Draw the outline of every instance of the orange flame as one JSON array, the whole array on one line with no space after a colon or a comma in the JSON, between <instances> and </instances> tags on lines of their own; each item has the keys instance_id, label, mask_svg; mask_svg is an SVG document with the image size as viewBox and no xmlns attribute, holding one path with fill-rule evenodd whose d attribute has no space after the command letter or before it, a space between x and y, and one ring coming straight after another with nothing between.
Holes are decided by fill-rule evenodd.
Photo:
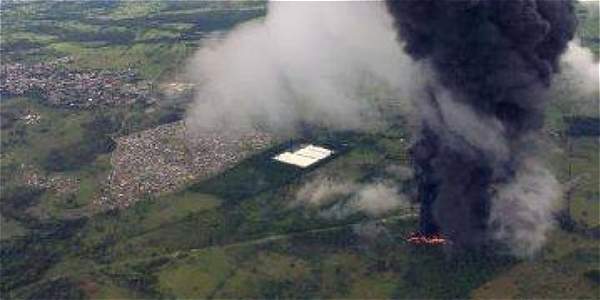
<instances>
[{"instance_id":1,"label":"orange flame","mask_svg":"<svg viewBox=\"0 0 600 300\"><path fill-rule=\"evenodd\" d=\"M427 235L426 235L419 233L412 233L407 239L408 242L417 245L443 245L445 244L449 241L439 234Z\"/></svg>"}]
</instances>

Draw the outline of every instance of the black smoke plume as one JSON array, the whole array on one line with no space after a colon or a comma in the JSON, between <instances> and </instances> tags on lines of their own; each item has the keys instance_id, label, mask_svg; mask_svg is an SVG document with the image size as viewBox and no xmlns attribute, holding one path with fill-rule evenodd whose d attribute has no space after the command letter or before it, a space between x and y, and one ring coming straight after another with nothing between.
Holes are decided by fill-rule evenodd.
<instances>
[{"instance_id":1,"label":"black smoke plume","mask_svg":"<svg viewBox=\"0 0 600 300\"><path fill-rule=\"evenodd\" d=\"M427 64L434 73L436 84L431 86L427 99L422 99L417 103L422 115L420 135L412 150L418 178L421 204L421 228L424 233L440 232L450 237L456 246L477 247L494 237L514 241L527 236L519 230L535 228L547 216L536 211L536 201L545 201L539 197L549 197L544 179L531 179L549 173L532 166L533 155L531 150L536 134L543 125L543 105L546 100L546 92L558 67L559 58L574 35L576 20L573 3L569 0L403 0L386 2L389 12L393 15L399 38L410 56ZM533 193L528 187L532 183Z\"/></svg>"}]
</instances>

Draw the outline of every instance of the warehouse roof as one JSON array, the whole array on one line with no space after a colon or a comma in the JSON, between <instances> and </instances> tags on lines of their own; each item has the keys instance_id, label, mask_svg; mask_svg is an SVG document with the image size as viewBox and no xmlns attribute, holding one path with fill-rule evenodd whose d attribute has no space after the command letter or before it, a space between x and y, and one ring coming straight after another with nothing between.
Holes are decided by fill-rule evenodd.
<instances>
[{"instance_id":1,"label":"warehouse roof","mask_svg":"<svg viewBox=\"0 0 600 300\"><path fill-rule=\"evenodd\" d=\"M304 168L314 164L319 161L328 157L333 154L333 151L322 147L308 144L293 152L286 151L272 158L278 161L289 164Z\"/></svg>"}]
</instances>

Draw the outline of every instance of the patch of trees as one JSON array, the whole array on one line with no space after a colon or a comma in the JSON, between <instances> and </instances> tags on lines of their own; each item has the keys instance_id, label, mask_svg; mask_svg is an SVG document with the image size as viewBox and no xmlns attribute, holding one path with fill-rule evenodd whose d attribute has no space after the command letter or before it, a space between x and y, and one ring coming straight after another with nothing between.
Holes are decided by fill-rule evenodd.
<instances>
[{"instance_id":1,"label":"patch of trees","mask_svg":"<svg viewBox=\"0 0 600 300\"><path fill-rule=\"evenodd\" d=\"M45 190L26 186L5 186L0 195L0 214L4 217L14 219L24 226L31 230L26 236L14 238L0 242L0 279L0 293L4 293L39 280L47 269L55 263L69 247L78 247L72 242L65 244L61 243L67 241L85 223L85 219L61 222L54 220L42 221L29 215L26 210L37 203Z\"/></svg>"},{"instance_id":2,"label":"patch of trees","mask_svg":"<svg viewBox=\"0 0 600 300\"><path fill-rule=\"evenodd\" d=\"M593 269L595 270L590 270L585 272L584 275L585 278L589 280L593 283L597 285L600 285L600 269Z\"/></svg>"},{"instance_id":3,"label":"patch of trees","mask_svg":"<svg viewBox=\"0 0 600 300\"><path fill-rule=\"evenodd\" d=\"M161 24L170 23L191 23L195 24L194 28L185 32L190 33L200 31L206 31L225 30L231 28L237 24L265 15L267 9L259 10L231 10L199 12L186 12L184 9L181 13L165 14L160 14L150 15L134 18L116 20L110 19L89 19L84 21L88 24L112 26L117 26L129 28L136 28L140 29L152 27L160 27Z\"/></svg>"},{"instance_id":4,"label":"patch of trees","mask_svg":"<svg viewBox=\"0 0 600 300\"><path fill-rule=\"evenodd\" d=\"M0 197L0 215L13 219L29 227L33 227L38 226L39 221L26 213L26 209L38 203L40 198L44 191L43 189L27 186L9 186L3 188Z\"/></svg>"},{"instance_id":5,"label":"patch of trees","mask_svg":"<svg viewBox=\"0 0 600 300\"><path fill-rule=\"evenodd\" d=\"M61 17L66 16L62 13L73 14L86 14L90 10L110 10L115 8L120 5L119 1L109 0L96 0L92 1L57 1L52 3L51 9L47 10L50 16L54 16L58 19L62 19Z\"/></svg>"},{"instance_id":6,"label":"patch of trees","mask_svg":"<svg viewBox=\"0 0 600 300\"><path fill-rule=\"evenodd\" d=\"M14 289L39 280L50 266L56 262L57 258L55 254L48 252L44 243L32 235L22 239L12 240L0 243L0 260L2 267L0 270L0 276L2 279L0 282L0 291L4 294Z\"/></svg>"},{"instance_id":7,"label":"patch of trees","mask_svg":"<svg viewBox=\"0 0 600 300\"><path fill-rule=\"evenodd\" d=\"M13 126L15 122L19 120L20 114L21 112L17 110L11 109L5 109L7 108L1 110L0 113L0 128L3 129L7 129Z\"/></svg>"},{"instance_id":8,"label":"patch of trees","mask_svg":"<svg viewBox=\"0 0 600 300\"><path fill-rule=\"evenodd\" d=\"M587 227L587 225L579 223L575 220L567 210L562 210L555 214L555 218L560 228L564 230L569 232L576 233L589 237L589 238L600 239L600 226Z\"/></svg>"},{"instance_id":9,"label":"patch of trees","mask_svg":"<svg viewBox=\"0 0 600 300\"><path fill-rule=\"evenodd\" d=\"M214 4L209 1L195 1L185 0L181 0L179 1L169 1L166 3L166 7L163 11L180 11L184 10L203 9L208 9L212 6L214 6ZM224 3L220 5L226 6L229 3Z\"/></svg>"},{"instance_id":10,"label":"patch of trees","mask_svg":"<svg viewBox=\"0 0 600 300\"><path fill-rule=\"evenodd\" d=\"M183 118L185 114L185 109L181 107L169 107L160 111L158 118L158 122L160 125L175 122L183 119Z\"/></svg>"},{"instance_id":11,"label":"patch of trees","mask_svg":"<svg viewBox=\"0 0 600 300\"><path fill-rule=\"evenodd\" d=\"M121 123L120 117L116 114L108 112L98 112L92 119L89 123L87 123L84 127L88 132L100 134L111 134L116 132L120 129Z\"/></svg>"},{"instance_id":12,"label":"patch of trees","mask_svg":"<svg viewBox=\"0 0 600 300\"><path fill-rule=\"evenodd\" d=\"M78 283L68 278L62 278L46 281L36 286L36 288L25 291L26 295L19 295L18 298L31 299L39 299L52 300L67 299L74 300L86 298L85 292L79 287Z\"/></svg>"},{"instance_id":13,"label":"patch of trees","mask_svg":"<svg viewBox=\"0 0 600 300\"><path fill-rule=\"evenodd\" d=\"M0 242L0 279L0 293L6 293L15 289L40 280L46 271L62 257L67 250L71 247L77 248L77 243L68 240L87 222L84 219L61 222L55 221L39 222L34 225L29 224L33 231L25 237L12 239Z\"/></svg>"},{"instance_id":14,"label":"patch of trees","mask_svg":"<svg viewBox=\"0 0 600 300\"><path fill-rule=\"evenodd\" d=\"M294 244L309 246L328 246L336 248L345 249L355 246L360 242L358 238L351 226L346 226L337 230L330 230L309 232L296 236L291 239Z\"/></svg>"},{"instance_id":15,"label":"patch of trees","mask_svg":"<svg viewBox=\"0 0 600 300\"><path fill-rule=\"evenodd\" d=\"M76 20L84 19L91 11L96 11L101 12L115 8L119 5L119 1L107 0L96 0L92 1L52 1L47 3L33 18L39 20ZM14 5L18 6L19 4Z\"/></svg>"},{"instance_id":16,"label":"patch of trees","mask_svg":"<svg viewBox=\"0 0 600 300\"><path fill-rule=\"evenodd\" d=\"M302 171L272 161L271 157L277 152L268 151L253 156L243 161L234 167L218 175L190 187L191 191L214 194L223 199L227 200L223 207L235 207L244 199L251 197L270 190L274 190L290 182L301 174Z\"/></svg>"},{"instance_id":17,"label":"patch of trees","mask_svg":"<svg viewBox=\"0 0 600 300\"><path fill-rule=\"evenodd\" d=\"M125 288L130 291L133 291L137 297L145 298L149 299L154 298L162 298L160 293L155 290L158 285L158 280L155 275L151 274L150 270L146 270L138 273L132 273L112 275L111 277L121 286Z\"/></svg>"},{"instance_id":18,"label":"patch of trees","mask_svg":"<svg viewBox=\"0 0 600 300\"><path fill-rule=\"evenodd\" d=\"M259 290L260 298L269 299L307 299L316 298L319 288L319 282L317 282L315 278L307 278L304 280L292 280L288 279L280 280L266 280L259 283Z\"/></svg>"},{"instance_id":19,"label":"patch of trees","mask_svg":"<svg viewBox=\"0 0 600 300\"><path fill-rule=\"evenodd\" d=\"M156 289L158 286L158 278L154 273L162 266L168 263L170 259L162 257L131 266L131 269L125 273L113 274L109 274L119 285L131 291L134 291L137 296L144 298L162 298L162 296Z\"/></svg>"},{"instance_id":20,"label":"patch of trees","mask_svg":"<svg viewBox=\"0 0 600 300\"><path fill-rule=\"evenodd\" d=\"M83 224L84 220L74 220L61 222L53 219L44 221L34 217L27 213L27 209L38 204L45 191L44 189L29 186L13 185L3 186L0 196L0 215L17 221L24 226L44 236L44 238L56 238L60 239L68 237L78 228Z\"/></svg>"},{"instance_id":21,"label":"patch of trees","mask_svg":"<svg viewBox=\"0 0 600 300\"><path fill-rule=\"evenodd\" d=\"M26 39L13 39L15 40L10 40L2 45L0 49L3 53L6 52L13 52L26 51L32 49L37 49L46 45L43 43L33 41Z\"/></svg>"},{"instance_id":22,"label":"patch of trees","mask_svg":"<svg viewBox=\"0 0 600 300\"><path fill-rule=\"evenodd\" d=\"M85 165L94 161L99 154L108 153L112 151L115 147L114 141L109 137L105 136L101 136L96 139L97 136L86 136L80 143L50 150L43 161L43 166L45 170L58 172L78 169Z\"/></svg>"},{"instance_id":23,"label":"patch of trees","mask_svg":"<svg viewBox=\"0 0 600 300\"><path fill-rule=\"evenodd\" d=\"M198 38L193 32L202 31L206 32L218 30L224 30L232 27L239 23L264 15L266 10L245 10L239 11L233 10L227 11L191 12L189 13L184 10L180 13L172 14L159 14L133 18L117 20L109 19L86 19L76 13L64 17L70 20L78 20L85 24L102 26L99 30L83 30L74 26L72 27L59 26L52 23L37 24L28 26L28 30L35 33L58 36L61 41L90 42L97 42L102 41L111 44L130 44L134 42L138 31L144 28L153 27L158 27L162 24L167 23L191 23L195 24L194 28L187 30L183 33L182 39L188 40ZM40 46L24 44L24 40L21 44L12 46L27 47L27 49L39 47ZM45 19L55 20L59 21L61 18L50 16ZM68 14L67 11L56 15ZM178 39L168 39L168 41L174 41ZM115 25L121 27L116 29Z\"/></svg>"},{"instance_id":24,"label":"patch of trees","mask_svg":"<svg viewBox=\"0 0 600 300\"><path fill-rule=\"evenodd\" d=\"M434 247L420 247L413 249L408 263L402 275L403 279L391 298L426 299L467 299L473 290L518 262L512 257L495 254L493 248L477 250L459 250L450 258L442 253L442 249Z\"/></svg>"},{"instance_id":25,"label":"patch of trees","mask_svg":"<svg viewBox=\"0 0 600 300\"><path fill-rule=\"evenodd\" d=\"M35 33L53 35L59 37L60 40L65 41L88 42L104 41L113 44L128 44L134 40L136 36L136 33L132 31L107 26L99 29L100 30L81 30L75 27L66 27L49 24L31 26L27 29Z\"/></svg>"},{"instance_id":26,"label":"patch of trees","mask_svg":"<svg viewBox=\"0 0 600 300\"><path fill-rule=\"evenodd\" d=\"M197 14L183 15L186 20L196 23L196 30L203 31L210 31L228 29L239 23L247 21L264 15L265 11L261 10L250 10L248 11L231 11L219 12L204 16L198 16ZM176 20L169 20L174 22ZM178 13L177 17L180 17Z\"/></svg>"},{"instance_id":27,"label":"patch of trees","mask_svg":"<svg viewBox=\"0 0 600 300\"><path fill-rule=\"evenodd\" d=\"M573 117L565 117L565 121L568 125L568 129L567 133L571 136L579 137L584 136L600 136L600 118L594 117L577 116Z\"/></svg>"}]
</instances>

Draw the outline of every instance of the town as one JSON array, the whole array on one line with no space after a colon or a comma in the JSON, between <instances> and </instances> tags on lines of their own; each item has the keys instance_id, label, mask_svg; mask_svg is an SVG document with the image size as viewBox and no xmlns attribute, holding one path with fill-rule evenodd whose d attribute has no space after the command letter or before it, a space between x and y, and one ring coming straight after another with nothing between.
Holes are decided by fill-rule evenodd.
<instances>
[{"instance_id":1,"label":"town","mask_svg":"<svg viewBox=\"0 0 600 300\"><path fill-rule=\"evenodd\" d=\"M68 56L45 63L38 63L30 65L18 63L10 64L2 66L2 71L0 75L0 96L16 96L33 95L38 97L52 106L83 109L103 105L107 106L126 105L142 101L151 104L154 100L151 96L152 84L138 79L134 70L130 69L115 72L106 70L96 71L84 71L73 70L66 67L73 59Z\"/></svg>"},{"instance_id":2,"label":"town","mask_svg":"<svg viewBox=\"0 0 600 300\"><path fill-rule=\"evenodd\" d=\"M118 145L112 155L111 163L113 168L107 180L105 193L96 201L97 206L102 209L118 207L127 207L147 196L176 190L195 180L203 179L220 172L234 165L250 155L273 144L274 138L269 134L255 131L246 133L240 137L229 136L216 133L200 133L190 132L183 121L178 121L115 139Z\"/></svg>"}]
</instances>

